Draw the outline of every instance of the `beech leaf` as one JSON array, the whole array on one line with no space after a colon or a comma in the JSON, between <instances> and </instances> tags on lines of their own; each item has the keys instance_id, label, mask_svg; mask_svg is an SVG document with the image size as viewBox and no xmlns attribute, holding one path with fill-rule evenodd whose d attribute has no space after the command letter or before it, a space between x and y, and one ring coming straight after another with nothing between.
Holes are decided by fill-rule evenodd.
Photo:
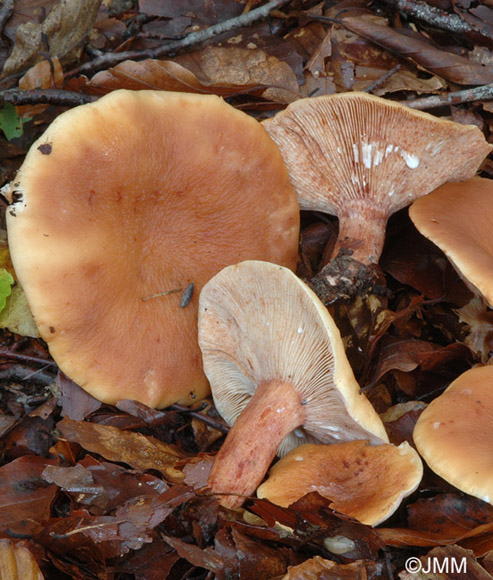
<instances>
[{"instance_id":1,"label":"beech leaf","mask_svg":"<svg viewBox=\"0 0 493 580\"><path fill-rule=\"evenodd\" d=\"M33 555L26 546L15 544L10 539L0 539L0 578L8 580L43 580L44 577Z\"/></svg>"},{"instance_id":2,"label":"beech leaf","mask_svg":"<svg viewBox=\"0 0 493 580\"><path fill-rule=\"evenodd\" d=\"M17 27L13 49L3 68L2 77L8 76L28 67L43 59L40 53L48 51L51 57L72 58L71 52L79 48L94 24L102 0L61 0L53 8L45 19L40 22L34 21L25 22Z\"/></svg>"},{"instance_id":3,"label":"beech leaf","mask_svg":"<svg viewBox=\"0 0 493 580\"><path fill-rule=\"evenodd\" d=\"M459 55L436 48L425 40L403 34L385 24L378 24L374 18L348 17L342 20L343 26L353 32L376 43L386 49L405 58L410 59L418 65L438 75L451 82L467 85L481 85L493 83L493 70L489 67L484 66Z\"/></svg>"},{"instance_id":4,"label":"beech leaf","mask_svg":"<svg viewBox=\"0 0 493 580\"><path fill-rule=\"evenodd\" d=\"M183 473L174 467L176 462L183 458L176 449L152 437L128 431L123 431L114 427L64 418L58 424L58 428L64 437L72 442L76 442L89 451L97 453L111 461L123 462L139 470L154 469L160 471L171 481L177 483L182 481L184 477Z\"/></svg>"},{"instance_id":5,"label":"beech leaf","mask_svg":"<svg viewBox=\"0 0 493 580\"><path fill-rule=\"evenodd\" d=\"M295 74L289 65L259 49L253 50L223 47L208 47L200 52L180 57L173 61L149 59L140 62L125 61L108 70L97 73L86 86L87 90L95 94L103 94L119 88L134 90L148 89L216 94L226 96L247 92L257 92L267 98L287 103L299 98L299 89Z\"/></svg>"}]
</instances>

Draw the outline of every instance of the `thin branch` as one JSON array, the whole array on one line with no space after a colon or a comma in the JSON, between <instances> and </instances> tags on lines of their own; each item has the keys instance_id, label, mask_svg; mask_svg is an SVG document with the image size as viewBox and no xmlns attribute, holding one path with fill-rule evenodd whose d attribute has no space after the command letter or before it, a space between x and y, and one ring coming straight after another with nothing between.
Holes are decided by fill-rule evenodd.
<instances>
[{"instance_id":1,"label":"thin branch","mask_svg":"<svg viewBox=\"0 0 493 580\"><path fill-rule=\"evenodd\" d=\"M129 51L117 53L111 53L103 55L83 64L65 75L67 78L82 74L86 74L91 73L114 66L126 60L156 59L190 46L195 45L210 39L218 35L232 30L250 25L259 20L266 18L273 10L278 9L286 4L291 0L272 0L266 4L251 11L196 32L189 34L183 39L171 42L154 49Z\"/></svg>"},{"instance_id":2,"label":"thin branch","mask_svg":"<svg viewBox=\"0 0 493 580\"><path fill-rule=\"evenodd\" d=\"M17 106L39 104L50 104L62 106L75 106L95 101L98 97L91 95L84 94L58 89L41 89L27 90L7 89L0 92L0 102L10 103Z\"/></svg>"},{"instance_id":3,"label":"thin branch","mask_svg":"<svg viewBox=\"0 0 493 580\"><path fill-rule=\"evenodd\" d=\"M197 411L192 410L185 406L176 403L169 406L168 408L175 411L186 413L189 415L223 433L228 433L229 427L221 418L215 419L207 415L205 415Z\"/></svg>"},{"instance_id":4,"label":"thin branch","mask_svg":"<svg viewBox=\"0 0 493 580\"><path fill-rule=\"evenodd\" d=\"M493 100L493 83L490 84L454 92L409 100L407 101L403 101L404 104L414 109L425 110L450 105L456 105L468 102L483 100Z\"/></svg>"},{"instance_id":5,"label":"thin branch","mask_svg":"<svg viewBox=\"0 0 493 580\"><path fill-rule=\"evenodd\" d=\"M432 26L445 30L458 33L469 33L474 32L491 39L491 36L486 29L482 30L473 26L464 20L458 15L443 11L422 1L416 0L382 0L387 4L396 8L401 12L424 22Z\"/></svg>"},{"instance_id":6,"label":"thin branch","mask_svg":"<svg viewBox=\"0 0 493 580\"><path fill-rule=\"evenodd\" d=\"M47 366L56 366L56 363L52 360L34 356L24 354L8 348L4 347L0 347L0 357L11 359L22 362L27 363L32 363L39 364Z\"/></svg>"},{"instance_id":7,"label":"thin branch","mask_svg":"<svg viewBox=\"0 0 493 580\"><path fill-rule=\"evenodd\" d=\"M14 0L3 0L3 1L0 7L0 33L3 31L4 27L12 12L14 5Z\"/></svg>"},{"instance_id":8,"label":"thin branch","mask_svg":"<svg viewBox=\"0 0 493 580\"><path fill-rule=\"evenodd\" d=\"M365 88L364 87L363 92L372 93L373 91L381 86L388 80L397 72L402 68L402 64L398 64L392 68Z\"/></svg>"}]
</instances>

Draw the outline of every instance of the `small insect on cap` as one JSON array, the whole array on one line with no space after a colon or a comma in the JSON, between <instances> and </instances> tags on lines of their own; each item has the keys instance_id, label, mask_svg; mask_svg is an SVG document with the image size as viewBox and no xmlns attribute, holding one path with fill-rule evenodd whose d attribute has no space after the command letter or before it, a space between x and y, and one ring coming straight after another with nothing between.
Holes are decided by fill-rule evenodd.
<instances>
[{"instance_id":1,"label":"small insect on cap","mask_svg":"<svg viewBox=\"0 0 493 580\"><path fill-rule=\"evenodd\" d=\"M279 151L260 123L216 97L166 92L118 90L91 104L81 106L60 115L30 150L17 177L9 188L12 203L7 216L9 242L15 270L24 288L37 325L54 358L64 373L98 399L111 404L122 398L138 400L155 408L177 402L188 404L209 394L197 340L197 298L204 283L223 267L244 259L265 259L294 269L296 262L300 211ZM193 297L181 296L193 281Z\"/></svg>"}]
</instances>

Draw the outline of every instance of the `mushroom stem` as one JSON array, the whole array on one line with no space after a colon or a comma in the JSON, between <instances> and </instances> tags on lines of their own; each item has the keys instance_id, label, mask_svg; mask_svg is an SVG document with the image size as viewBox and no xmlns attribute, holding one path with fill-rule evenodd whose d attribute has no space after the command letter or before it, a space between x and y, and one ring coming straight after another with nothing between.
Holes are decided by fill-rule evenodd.
<instances>
[{"instance_id":1,"label":"mushroom stem","mask_svg":"<svg viewBox=\"0 0 493 580\"><path fill-rule=\"evenodd\" d=\"M332 259L336 258L342 250L344 255L350 255L352 259L366 265L376 264L381 254L385 238L386 226L388 215L386 212L377 211L367 205L350 208L346 211L338 213L339 227L339 233L337 241L330 257Z\"/></svg>"},{"instance_id":2,"label":"mushroom stem","mask_svg":"<svg viewBox=\"0 0 493 580\"><path fill-rule=\"evenodd\" d=\"M290 383L278 380L271 380L260 383L251 399L229 432L224 443L217 455L209 476L208 483L214 494L223 495L219 502L225 507L233 508L241 506L246 496L252 495L262 480L276 454L278 448L283 439L293 430L303 424L305 417L305 411L299 394Z\"/></svg>"}]
</instances>

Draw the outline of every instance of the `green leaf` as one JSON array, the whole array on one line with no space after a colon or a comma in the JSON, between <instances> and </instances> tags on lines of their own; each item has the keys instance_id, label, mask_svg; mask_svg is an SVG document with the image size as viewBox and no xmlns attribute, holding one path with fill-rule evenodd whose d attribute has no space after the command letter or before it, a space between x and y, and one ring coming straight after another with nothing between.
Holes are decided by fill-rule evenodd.
<instances>
[{"instance_id":1,"label":"green leaf","mask_svg":"<svg viewBox=\"0 0 493 580\"><path fill-rule=\"evenodd\" d=\"M0 128L9 142L14 138L22 136L24 120L18 116L14 105L7 103L0 110Z\"/></svg>"},{"instance_id":2,"label":"green leaf","mask_svg":"<svg viewBox=\"0 0 493 580\"><path fill-rule=\"evenodd\" d=\"M7 270L2 268L0 271L0 312L5 308L6 300L8 296L10 296L12 290L12 286L14 282L14 278Z\"/></svg>"}]
</instances>

